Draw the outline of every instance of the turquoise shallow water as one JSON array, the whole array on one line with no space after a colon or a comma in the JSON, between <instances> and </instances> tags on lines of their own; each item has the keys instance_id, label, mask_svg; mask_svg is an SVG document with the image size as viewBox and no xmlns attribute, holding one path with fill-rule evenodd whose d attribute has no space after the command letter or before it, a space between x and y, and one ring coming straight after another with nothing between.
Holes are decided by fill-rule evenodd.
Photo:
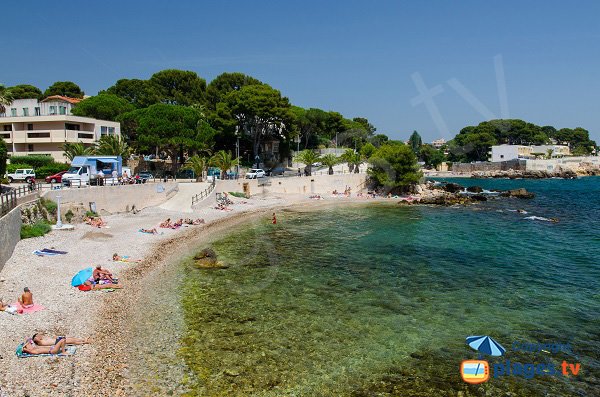
<instances>
[{"instance_id":1,"label":"turquoise shallow water","mask_svg":"<svg viewBox=\"0 0 600 397\"><path fill-rule=\"evenodd\" d=\"M213 271L186 270L184 307L186 328L181 354L192 371L188 382L196 395L219 396L455 396L460 392L465 396L589 396L600 395L600 219L600 177L575 180L452 180L466 186L475 184L492 189L523 187L537 194L534 200L502 199L467 207L400 207L392 203L357 206L336 206L316 211L280 211L277 226L265 218L245 224L212 245L229 269ZM475 359L479 356L464 343L468 335L491 335L509 350L504 358L489 358L490 365L506 362L561 364L563 360L582 364L578 376L561 377L539 376L527 380L522 376L494 377L482 385L468 385L461 380L458 367L463 359ZM512 346L515 341L535 343L570 342L572 351L553 354L515 351ZM531 215L560 218L559 223L523 219ZM516 208L528 211L526 215L516 213Z\"/></svg>"}]
</instances>

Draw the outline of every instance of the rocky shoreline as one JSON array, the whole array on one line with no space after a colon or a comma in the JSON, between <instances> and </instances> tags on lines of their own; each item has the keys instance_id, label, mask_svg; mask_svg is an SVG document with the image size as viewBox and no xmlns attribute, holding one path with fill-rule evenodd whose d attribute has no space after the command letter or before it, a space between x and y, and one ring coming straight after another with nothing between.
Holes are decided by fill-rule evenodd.
<instances>
[{"instance_id":1,"label":"rocky shoreline","mask_svg":"<svg viewBox=\"0 0 600 397\"><path fill-rule=\"evenodd\" d=\"M415 198L411 200L401 200L398 204L407 205L413 205L417 204L450 206L453 205L465 205L488 201L488 199L501 197L506 198L533 199L535 195L523 188L501 191L502 190L486 191L479 186L471 186L465 187L459 184L446 182L438 183L429 182L417 186L417 194Z\"/></svg>"},{"instance_id":2,"label":"rocky shoreline","mask_svg":"<svg viewBox=\"0 0 600 397\"><path fill-rule=\"evenodd\" d=\"M533 170L526 171L520 170L514 170L512 169L504 171L476 171L472 172L471 177L476 179L493 178L524 179L548 179L553 178L574 179L580 176L600 176L600 169L596 168L580 168L576 170L559 170L555 171Z\"/></svg>"}]
</instances>

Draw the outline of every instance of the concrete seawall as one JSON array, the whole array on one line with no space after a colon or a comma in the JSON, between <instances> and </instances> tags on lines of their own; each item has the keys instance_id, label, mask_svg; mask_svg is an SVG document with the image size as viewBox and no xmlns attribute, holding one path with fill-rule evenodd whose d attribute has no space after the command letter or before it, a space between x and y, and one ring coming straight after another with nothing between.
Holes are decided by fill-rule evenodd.
<instances>
[{"instance_id":1,"label":"concrete seawall","mask_svg":"<svg viewBox=\"0 0 600 397\"><path fill-rule=\"evenodd\" d=\"M218 181L215 191L219 192L228 191L243 192L243 184L247 183L250 191L250 195L265 194L304 194L308 195L313 194L330 194L335 190L342 192L349 186L352 192L356 193L364 189L367 175L363 173L358 174L342 174L294 177L277 178L279 177L246 180L248 179L229 180Z\"/></svg>"},{"instance_id":2,"label":"concrete seawall","mask_svg":"<svg viewBox=\"0 0 600 397\"><path fill-rule=\"evenodd\" d=\"M20 232L22 223L21 218L21 212L20 207L16 207L11 211L0 219L0 269L1 271L6 261L11 257L16 245L20 240Z\"/></svg>"},{"instance_id":3,"label":"concrete seawall","mask_svg":"<svg viewBox=\"0 0 600 397\"><path fill-rule=\"evenodd\" d=\"M135 185L94 187L66 189L49 191L44 193L43 197L56 201L56 196L60 195L62 205L66 208L72 206L82 206L89 209L89 202L95 202L97 211L104 211L110 213L115 213L131 211L133 208L140 209L161 204L176 194L178 187L178 182L169 182L165 183L151 183Z\"/></svg>"}]
</instances>

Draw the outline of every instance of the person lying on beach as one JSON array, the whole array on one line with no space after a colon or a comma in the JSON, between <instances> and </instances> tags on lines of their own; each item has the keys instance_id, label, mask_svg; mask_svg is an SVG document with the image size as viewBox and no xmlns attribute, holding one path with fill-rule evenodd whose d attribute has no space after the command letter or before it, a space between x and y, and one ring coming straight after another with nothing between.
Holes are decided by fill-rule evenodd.
<instances>
[{"instance_id":1,"label":"person lying on beach","mask_svg":"<svg viewBox=\"0 0 600 397\"><path fill-rule=\"evenodd\" d=\"M178 228L182 226L183 224L183 219L181 218L173 224L172 228Z\"/></svg>"},{"instance_id":2,"label":"person lying on beach","mask_svg":"<svg viewBox=\"0 0 600 397\"><path fill-rule=\"evenodd\" d=\"M2 300L0 300L0 311L3 311L10 314L17 314L19 310L16 306L8 304L4 304Z\"/></svg>"},{"instance_id":3,"label":"person lying on beach","mask_svg":"<svg viewBox=\"0 0 600 397\"><path fill-rule=\"evenodd\" d=\"M66 337L58 337L51 346L37 346L31 338L27 340L23 346L23 352L31 355L42 354L70 354L65 351L66 343Z\"/></svg>"},{"instance_id":4,"label":"person lying on beach","mask_svg":"<svg viewBox=\"0 0 600 397\"><path fill-rule=\"evenodd\" d=\"M127 262L138 263L143 261L140 259L136 259L138 260L131 259L127 256L120 256L116 253L114 253L112 259L113 261L120 262Z\"/></svg>"},{"instance_id":5,"label":"person lying on beach","mask_svg":"<svg viewBox=\"0 0 600 397\"><path fill-rule=\"evenodd\" d=\"M89 290L113 289L120 289L124 288L122 284L116 284L108 282L108 281L104 283L95 283L89 279L84 282L83 286L89 287ZM83 290L80 285L78 289Z\"/></svg>"},{"instance_id":6,"label":"person lying on beach","mask_svg":"<svg viewBox=\"0 0 600 397\"><path fill-rule=\"evenodd\" d=\"M158 232L156 228L148 229L140 228L142 229L139 229L140 232L150 234L158 234Z\"/></svg>"},{"instance_id":7,"label":"person lying on beach","mask_svg":"<svg viewBox=\"0 0 600 397\"><path fill-rule=\"evenodd\" d=\"M103 218L97 217L86 217L85 219L84 217L84 222L89 225L95 227L100 228L104 226L106 226L106 222L101 219Z\"/></svg>"},{"instance_id":8,"label":"person lying on beach","mask_svg":"<svg viewBox=\"0 0 600 397\"><path fill-rule=\"evenodd\" d=\"M95 269L93 270L92 277L96 283L100 283L102 281L108 281L113 284L117 284L116 283L111 272L106 269L102 269L101 265L97 265Z\"/></svg>"},{"instance_id":9,"label":"person lying on beach","mask_svg":"<svg viewBox=\"0 0 600 397\"><path fill-rule=\"evenodd\" d=\"M224 204L220 203L215 207L214 207L215 209L225 211L231 211L233 210L229 208Z\"/></svg>"},{"instance_id":10,"label":"person lying on beach","mask_svg":"<svg viewBox=\"0 0 600 397\"><path fill-rule=\"evenodd\" d=\"M33 295L28 287L24 287L24 293L18 299L19 303L24 307L22 308L29 308L33 307L34 304L33 299Z\"/></svg>"},{"instance_id":11,"label":"person lying on beach","mask_svg":"<svg viewBox=\"0 0 600 397\"><path fill-rule=\"evenodd\" d=\"M172 228L173 226L173 225L170 218L169 218L164 221L165 222L160 223L159 227L162 228Z\"/></svg>"},{"instance_id":12,"label":"person lying on beach","mask_svg":"<svg viewBox=\"0 0 600 397\"><path fill-rule=\"evenodd\" d=\"M31 339L37 346L50 346L54 345L59 338L64 338L67 345L81 345L90 343L89 338L87 339L71 337L59 336L55 338L50 337L45 335L46 334L39 332L41 333L35 333Z\"/></svg>"}]
</instances>

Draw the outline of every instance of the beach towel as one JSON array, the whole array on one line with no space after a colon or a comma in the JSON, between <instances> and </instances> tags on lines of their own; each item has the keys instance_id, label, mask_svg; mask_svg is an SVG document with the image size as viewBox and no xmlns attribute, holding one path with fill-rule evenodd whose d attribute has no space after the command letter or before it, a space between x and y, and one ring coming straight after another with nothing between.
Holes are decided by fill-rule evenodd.
<instances>
[{"instance_id":1,"label":"beach towel","mask_svg":"<svg viewBox=\"0 0 600 397\"><path fill-rule=\"evenodd\" d=\"M46 308L41 305L35 304L33 306L26 308L22 306L20 302L18 302L14 304L17 308L19 313L22 314L30 314L39 311L46 310L44 309Z\"/></svg>"},{"instance_id":2,"label":"beach towel","mask_svg":"<svg viewBox=\"0 0 600 397\"><path fill-rule=\"evenodd\" d=\"M75 354L77 350L75 346L66 346L65 350L69 353L67 354L62 353L58 354L30 354L23 352L24 343L22 343L17 346L15 353L19 358L42 357L58 356L60 357Z\"/></svg>"},{"instance_id":3,"label":"beach towel","mask_svg":"<svg viewBox=\"0 0 600 397\"><path fill-rule=\"evenodd\" d=\"M68 253L66 251L62 251L44 248L45 249L40 250L36 250L32 253L38 256L50 256L63 255Z\"/></svg>"}]
</instances>

